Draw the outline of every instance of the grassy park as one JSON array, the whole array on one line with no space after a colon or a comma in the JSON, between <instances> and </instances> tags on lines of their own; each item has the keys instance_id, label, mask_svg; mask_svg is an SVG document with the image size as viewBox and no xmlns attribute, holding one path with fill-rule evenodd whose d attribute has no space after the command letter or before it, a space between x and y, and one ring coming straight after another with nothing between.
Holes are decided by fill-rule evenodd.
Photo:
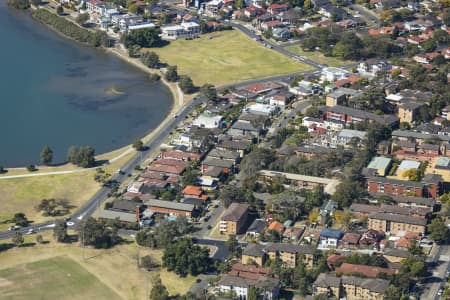
<instances>
[{"instance_id":1,"label":"grassy park","mask_svg":"<svg viewBox=\"0 0 450 300\"><path fill-rule=\"evenodd\" d=\"M60 174L7 179L0 179L0 193L3 195L0 204L0 230L6 230L11 224L1 224L1 223L11 218L16 212L24 212L30 221L39 222L48 219L35 210L36 205L44 198L67 199L73 207L72 211L92 197L99 188L100 184L94 181L95 170L91 169L69 174ZM108 173L112 174L129 159L130 159L135 152L131 152L110 164L101 167ZM16 175L9 172L2 176ZM99 157L101 158L106 159L106 157Z\"/></svg>"},{"instance_id":2,"label":"grassy park","mask_svg":"<svg viewBox=\"0 0 450 300\"><path fill-rule=\"evenodd\" d=\"M328 57L321 53L317 51L303 51L300 46L301 45L292 45L285 47L285 49L291 52L301 56L304 56L316 62L321 64L325 64L331 67L338 67L346 65L355 63L354 61L344 60L334 57Z\"/></svg>"},{"instance_id":3,"label":"grassy park","mask_svg":"<svg viewBox=\"0 0 450 300\"><path fill-rule=\"evenodd\" d=\"M211 83L217 86L245 81L253 79L281 75L310 70L309 66L299 62L296 62L281 54L267 48L259 43L252 40L242 33L236 30L211 33L203 35L198 39L190 40L179 40L171 42L169 45L161 48L152 48L151 51L155 51L160 57L161 61L165 62L171 65L177 65L179 73L189 75L197 86L206 83Z\"/></svg>"},{"instance_id":4,"label":"grassy park","mask_svg":"<svg viewBox=\"0 0 450 300\"><path fill-rule=\"evenodd\" d=\"M163 284L167 287L170 294L185 294L196 279L191 276L182 278L164 269L160 269L150 272L146 272L138 268L136 258L149 255L157 261L161 261L162 251L139 247L134 243L130 242L118 245L111 249L98 249L86 248L83 259L83 250L76 244L63 244L54 242L50 232L43 233L44 239L47 243L10 249L0 252L0 300L7 299L100 299L122 299L133 300L148 299L147 295L151 289L151 278L159 273ZM35 235L28 235L25 240L26 244L34 243ZM11 241L1 241L0 246L2 250L2 245Z\"/></svg>"}]
</instances>

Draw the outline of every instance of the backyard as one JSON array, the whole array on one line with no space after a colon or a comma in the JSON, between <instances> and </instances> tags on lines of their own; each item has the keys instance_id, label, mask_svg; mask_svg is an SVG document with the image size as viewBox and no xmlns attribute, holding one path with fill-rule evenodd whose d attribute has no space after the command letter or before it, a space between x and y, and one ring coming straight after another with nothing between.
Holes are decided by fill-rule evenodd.
<instances>
[{"instance_id":1,"label":"backyard","mask_svg":"<svg viewBox=\"0 0 450 300\"><path fill-rule=\"evenodd\" d=\"M202 35L199 39L189 40L181 40L173 41L167 46L160 48L152 48L151 51L155 51L160 57L161 61L173 65L177 65L179 73L189 75L197 86L206 83L210 83L218 86L240 82L248 80L279 75L286 75L291 73L311 70L311 66L298 62L296 62L281 54L265 47L261 44L252 40L242 33L236 30L218 32Z\"/></svg>"}]
</instances>

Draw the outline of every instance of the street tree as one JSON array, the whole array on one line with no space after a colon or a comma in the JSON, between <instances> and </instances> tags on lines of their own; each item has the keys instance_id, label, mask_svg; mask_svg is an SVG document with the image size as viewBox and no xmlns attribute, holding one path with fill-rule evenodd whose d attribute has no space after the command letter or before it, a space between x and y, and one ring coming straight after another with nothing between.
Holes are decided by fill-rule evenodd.
<instances>
[{"instance_id":1,"label":"street tree","mask_svg":"<svg viewBox=\"0 0 450 300\"><path fill-rule=\"evenodd\" d=\"M189 94L195 92L195 87L192 80L189 76L185 75L181 75L179 79L179 84L180 88L184 93Z\"/></svg>"},{"instance_id":2,"label":"street tree","mask_svg":"<svg viewBox=\"0 0 450 300\"><path fill-rule=\"evenodd\" d=\"M40 0L31 0L30 3L35 6L36 6L36 7L40 5L42 1Z\"/></svg>"},{"instance_id":3,"label":"street tree","mask_svg":"<svg viewBox=\"0 0 450 300\"><path fill-rule=\"evenodd\" d=\"M56 220L55 225L53 232L53 235L56 241L61 243L67 241L68 236L67 232L67 228L66 223L64 220Z\"/></svg>"},{"instance_id":4,"label":"street tree","mask_svg":"<svg viewBox=\"0 0 450 300\"><path fill-rule=\"evenodd\" d=\"M58 15L62 15L64 12L64 10L62 6L61 5L57 7L56 12Z\"/></svg>"},{"instance_id":5,"label":"street tree","mask_svg":"<svg viewBox=\"0 0 450 300\"><path fill-rule=\"evenodd\" d=\"M11 221L12 223L16 223L14 224L21 227L25 227L28 226L29 221L27 219L24 213L20 212L14 215Z\"/></svg>"},{"instance_id":6,"label":"street tree","mask_svg":"<svg viewBox=\"0 0 450 300\"><path fill-rule=\"evenodd\" d=\"M19 247L24 243L24 239L22 233L18 232L15 232L15 233L12 239L13 244L17 247Z\"/></svg>"},{"instance_id":7,"label":"street tree","mask_svg":"<svg viewBox=\"0 0 450 300\"><path fill-rule=\"evenodd\" d=\"M208 99L208 101L215 101L217 98L217 91L213 84L204 84L200 89L200 94Z\"/></svg>"},{"instance_id":8,"label":"street tree","mask_svg":"<svg viewBox=\"0 0 450 300\"><path fill-rule=\"evenodd\" d=\"M442 242L449 241L450 239L450 231L449 229L443 221L438 218L435 218L428 227L428 229L430 232L430 238L433 240L437 242Z\"/></svg>"},{"instance_id":9,"label":"street tree","mask_svg":"<svg viewBox=\"0 0 450 300\"><path fill-rule=\"evenodd\" d=\"M46 145L42 150L40 155L40 159L41 161L44 165L48 165L52 162L53 158L53 152L50 147Z\"/></svg>"},{"instance_id":10,"label":"street tree","mask_svg":"<svg viewBox=\"0 0 450 300\"><path fill-rule=\"evenodd\" d=\"M140 151L144 150L144 144L141 139L138 139L133 142L132 146L136 151Z\"/></svg>"},{"instance_id":11,"label":"street tree","mask_svg":"<svg viewBox=\"0 0 450 300\"><path fill-rule=\"evenodd\" d=\"M36 237L36 241L38 244L42 244L43 243L43 239L42 235L37 235Z\"/></svg>"}]
</instances>

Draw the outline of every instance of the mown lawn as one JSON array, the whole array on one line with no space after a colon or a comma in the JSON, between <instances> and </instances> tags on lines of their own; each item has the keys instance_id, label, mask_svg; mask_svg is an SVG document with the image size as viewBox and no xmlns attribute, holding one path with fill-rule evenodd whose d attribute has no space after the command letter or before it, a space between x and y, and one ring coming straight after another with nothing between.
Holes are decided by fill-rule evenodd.
<instances>
[{"instance_id":1,"label":"mown lawn","mask_svg":"<svg viewBox=\"0 0 450 300\"><path fill-rule=\"evenodd\" d=\"M304 56L318 63L322 64L326 64L329 66L334 67L338 67L355 63L354 61L344 60L339 59L334 57L328 57L317 51L303 51L300 46L301 45L292 45L285 47L285 49L291 52L301 56Z\"/></svg>"},{"instance_id":2,"label":"mown lawn","mask_svg":"<svg viewBox=\"0 0 450 300\"><path fill-rule=\"evenodd\" d=\"M61 256L26 264L18 265L12 268L0 270L0 299L9 299L13 300L26 299L94 299L100 300L103 299L107 300L121 299L121 297L101 282L93 275L73 260L65 256Z\"/></svg>"},{"instance_id":3,"label":"mown lawn","mask_svg":"<svg viewBox=\"0 0 450 300\"><path fill-rule=\"evenodd\" d=\"M173 65L177 65L179 73L189 75L197 86L206 83L211 83L217 86L245 81L253 79L293 73L312 69L308 65L294 61L285 56L267 48L257 42L252 40L242 33L236 30L231 30L201 35L200 39L188 40L181 40L173 41L167 46L160 48L152 48L151 51L155 51L160 57L161 61Z\"/></svg>"}]
</instances>

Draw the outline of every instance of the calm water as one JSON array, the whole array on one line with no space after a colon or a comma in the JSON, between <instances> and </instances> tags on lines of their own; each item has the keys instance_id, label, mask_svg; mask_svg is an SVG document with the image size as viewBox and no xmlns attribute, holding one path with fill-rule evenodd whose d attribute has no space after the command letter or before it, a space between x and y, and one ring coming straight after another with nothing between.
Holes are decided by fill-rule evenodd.
<instances>
[{"instance_id":1,"label":"calm water","mask_svg":"<svg viewBox=\"0 0 450 300\"><path fill-rule=\"evenodd\" d=\"M72 145L93 145L98 153L103 153L125 145L144 135L157 126L168 113L173 102L169 90L162 84L149 82L145 74L127 64L116 57L65 39L39 24L23 13L9 10L4 1L0 1L0 142L0 164L6 166L23 166L30 163L38 163L40 151L44 145L48 145L54 150L54 162L61 162L65 160L68 148Z\"/></svg>"}]
</instances>

